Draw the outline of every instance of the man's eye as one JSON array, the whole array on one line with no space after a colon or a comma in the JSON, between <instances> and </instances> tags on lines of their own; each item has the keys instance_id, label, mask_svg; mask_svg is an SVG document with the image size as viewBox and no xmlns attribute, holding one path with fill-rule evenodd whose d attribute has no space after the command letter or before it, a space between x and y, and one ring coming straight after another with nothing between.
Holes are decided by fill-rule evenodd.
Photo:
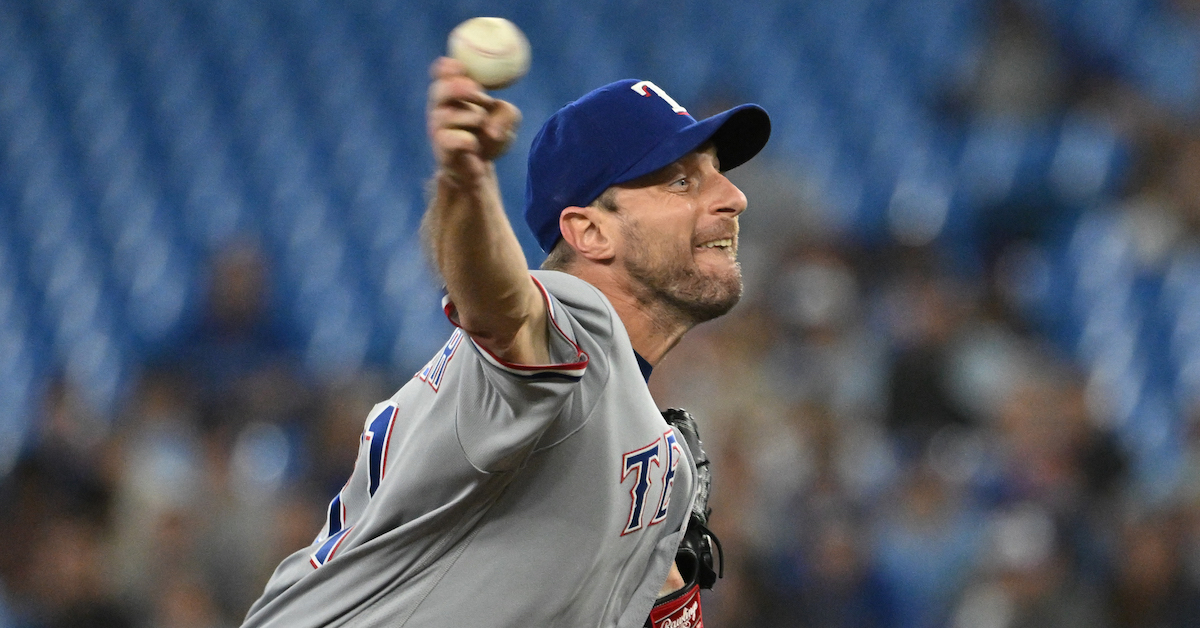
<instances>
[{"instance_id":1,"label":"man's eye","mask_svg":"<svg viewBox=\"0 0 1200 628\"><path fill-rule=\"evenodd\" d=\"M686 188L690 181L687 177L682 177L672 182L672 187L682 187Z\"/></svg>"}]
</instances>

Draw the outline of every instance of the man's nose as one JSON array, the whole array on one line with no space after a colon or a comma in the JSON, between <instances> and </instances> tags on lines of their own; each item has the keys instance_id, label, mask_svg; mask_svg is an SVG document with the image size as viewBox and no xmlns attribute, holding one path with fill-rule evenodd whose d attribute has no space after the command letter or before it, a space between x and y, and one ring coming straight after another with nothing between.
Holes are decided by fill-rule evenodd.
<instances>
[{"instance_id":1,"label":"man's nose","mask_svg":"<svg viewBox=\"0 0 1200 628\"><path fill-rule=\"evenodd\" d=\"M747 207L748 203L745 194L722 173L717 173L716 185L713 193L712 206L714 213L735 217L741 214Z\"/></svg>"}]
</instances>

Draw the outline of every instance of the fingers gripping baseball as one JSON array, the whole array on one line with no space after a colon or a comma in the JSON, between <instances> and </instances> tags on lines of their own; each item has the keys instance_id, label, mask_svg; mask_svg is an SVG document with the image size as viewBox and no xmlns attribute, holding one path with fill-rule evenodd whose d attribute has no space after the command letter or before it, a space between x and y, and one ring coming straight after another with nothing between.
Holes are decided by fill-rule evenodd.
<instances>
[{"instance_id":1,"label":"fingers gripping baseball","mask_svg":"<svg viewBox=\"0 0 1200 628\"><path fill-rule=\"evenodd\" d=\"M428 132L439 167L458 177L473 177L482 175L486 169L485 162L492 161L504 153L515 137L521 118L520 111L510 103L489 96L478 83L466 76L464 64L455 60L443 58L434 63L431 69L433 81L430 87L427 114Z\"/></svg>"}]
</instances>

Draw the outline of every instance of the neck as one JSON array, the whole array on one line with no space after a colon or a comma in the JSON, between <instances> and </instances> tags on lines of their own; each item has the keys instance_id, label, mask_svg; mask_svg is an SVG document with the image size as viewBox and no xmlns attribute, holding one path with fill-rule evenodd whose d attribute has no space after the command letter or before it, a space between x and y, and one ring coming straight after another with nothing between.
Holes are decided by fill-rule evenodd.
<instances>
[{"instance_id":1,"label":"neck","mask_svg":"<svg viewBox=\"0 0 1200 628\"><path fill-rule=\"evenodd\" d=\"M671 314L660 304L647 304L641 302L628 293L612 293L602 290L613 304L627 331L634 350L653 366L657 366L663 357L681 340L685 333L691 329L692 324L683 322Z\"/></svg>"},{"instance_id":2,"label":"neck","mask_svg":"<svg viewBox=\"0 0 1200 628\"><path fill-rule=\"evenodd\" d=\"M671 350L695 324L668 305L641 294L626 282L621 282L608 273L571 272L597 288L609 299L625 327L634 350L653 366L657 366L666 353Z\"/></svg>"}]
</instances>

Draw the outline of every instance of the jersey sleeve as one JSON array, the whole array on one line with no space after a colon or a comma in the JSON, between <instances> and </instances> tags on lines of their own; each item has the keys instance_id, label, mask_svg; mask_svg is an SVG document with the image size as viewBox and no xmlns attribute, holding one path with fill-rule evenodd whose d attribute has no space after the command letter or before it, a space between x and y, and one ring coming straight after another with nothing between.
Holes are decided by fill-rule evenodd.
<instances>
[{"instance_id":1,"label":"jersey sleeve","mask_svg":"<svg viewBox=\"0 0 1200 628\"><path fill-rule=\"evenodd\" d=\"M565 414L572 414L572 400L590 370L595 370L597 360L604 362L604 357L585 350L583 345L596 346L592 337L596 329L594 322L598 316L610 318L602 303L567 306L536 277L532 278L542 295L547 310L550 363L542 365L524 365L504 361L466 335L472 348L472 359L463 364L465 385L459 388L456 421L459 441L468 460L478 469L489 472L503 471L519 466L547 429ZM446 300L443 307L453 324L456 319L453 303Z\"/></svg>"}]
</instances>

